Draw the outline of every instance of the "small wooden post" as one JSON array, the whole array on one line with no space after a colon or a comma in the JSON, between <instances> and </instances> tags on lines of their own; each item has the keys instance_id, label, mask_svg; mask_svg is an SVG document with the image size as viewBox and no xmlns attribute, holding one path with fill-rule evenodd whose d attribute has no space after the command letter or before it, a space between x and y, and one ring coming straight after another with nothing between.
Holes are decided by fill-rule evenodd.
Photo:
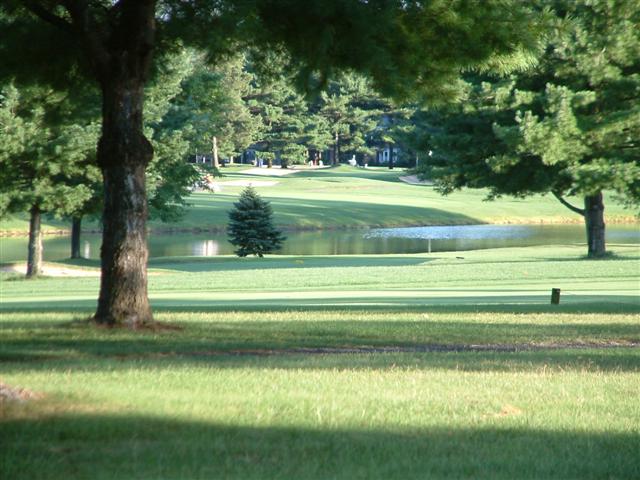
<instances>
[{"instance_id":1,"label":"small wooden post","mask_svg":"<svg viewBox=\"0 0 640 480\"><path fill-rule=\"evenodd\" d=\"M559 288L552 288L551 297L551 304L555 304L556 305L560 303L560 297L561 289Z\"/></svg>"}]
</instances>

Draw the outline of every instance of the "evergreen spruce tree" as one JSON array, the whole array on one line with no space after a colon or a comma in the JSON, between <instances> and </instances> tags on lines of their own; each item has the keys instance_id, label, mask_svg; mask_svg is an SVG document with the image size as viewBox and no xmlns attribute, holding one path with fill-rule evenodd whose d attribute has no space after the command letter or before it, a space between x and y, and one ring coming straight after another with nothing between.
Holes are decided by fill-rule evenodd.
<instances>
[{"instance_id":1,"label":"evergreen spruce tree","mask_svg":"<svg viewBox=\"0 0 640 480\"><path fill-rule=\"evenodd\" d=\"M286 239L278 229L273 225L271 205L262 199L253 188L248 187L241 193L239 202L234 203L234 209L229 212L229 221L228 232L231 244L239 248L234 252L241 257L255 255L262 258L266 253L270 253L281 248L282 242Z\"/></svg>"}]
</instances>

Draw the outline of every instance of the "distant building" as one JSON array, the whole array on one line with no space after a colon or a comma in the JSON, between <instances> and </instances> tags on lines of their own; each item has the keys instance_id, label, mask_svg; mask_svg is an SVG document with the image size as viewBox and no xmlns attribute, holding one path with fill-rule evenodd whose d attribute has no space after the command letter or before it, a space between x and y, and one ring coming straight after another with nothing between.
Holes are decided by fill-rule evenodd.
<instances>
[{"instance_id":1,"label":"distant building","mask_svg":"<svg viewBox=\"0 0 640 480\"><path fill-rule=\"evenodd\" d=\"M394 155L391 158L394 164L397 164L400 157L401 149L397 147L386 146L386 147L377 150L375 155L375 159L376 163L381 164L388 164L390 160L390 155Z\"/></svg>"}]
</instances>

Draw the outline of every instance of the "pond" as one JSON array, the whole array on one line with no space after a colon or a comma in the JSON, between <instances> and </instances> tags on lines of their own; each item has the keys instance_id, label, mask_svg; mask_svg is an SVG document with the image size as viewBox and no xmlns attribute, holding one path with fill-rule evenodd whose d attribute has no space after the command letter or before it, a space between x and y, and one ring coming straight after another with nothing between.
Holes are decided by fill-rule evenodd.
<instances>
[{"instance_id":1,"label":"pond","mask_svg":"<svg viewBox=\"0 0 640 480\"><path fill-rule=\"evenodd\" d=\"M509 247L561 244L585 244L585 230L583 225L469 225L465 226L441 226L335 231L289 232L283 249L277 253L286 255L388 254L437 252ZM190 234L153 235L149 237L150 257L175 256L211 256L233 254L233 246L229 244L225 234ZM25 261L27 249L27 238L0 238L0 262ZM640 225L609 225L606 234L608 243L640 244ZM49 236L44 239L45 260L54 261L69 258L70 240L68 236ZM99 258L101 235L83 235L82 246L83 255L87 258Z\"/></svg>"}]
</instances>

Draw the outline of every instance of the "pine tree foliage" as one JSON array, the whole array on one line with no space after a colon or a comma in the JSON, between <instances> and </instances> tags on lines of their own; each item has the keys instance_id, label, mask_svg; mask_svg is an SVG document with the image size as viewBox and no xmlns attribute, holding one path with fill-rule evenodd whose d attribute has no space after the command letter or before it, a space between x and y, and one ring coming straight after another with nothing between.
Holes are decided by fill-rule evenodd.
<instances>
[{"instance_id":1,"label":"pine tree foliage","mask_svg":"<svg viewBox=\"0 0 640 480\"><path fill-rule=\"evenodd\" d=\"M321 92L318 108L318 114L325 119L332 139L332 145L334 152L334 163L339 163L341 154L354 155L372 155L374 151L368 144L367 139L380 124L386 102L373 89L370 81L363 76L352 73L344 73L330 82L325 92Z\"/></svg>"},{"instance_id":2,"label":"pine tree foliage","mask_svg":"<svg viewBox=\"0 0 640 480\"><path fill-rule=\"evenodd\" d=\"M147 193L150 218L159 219L164 222L176 221L185 214L187 203L186 198L190 193L189 189L200 176L192 165L186 162L189 152L193 150L194 144L193 138L189 135L190 125L188 118L178 118L172 117L175 101L184 92L186 80L195 74L196 64L193 51L183 49L178 49L163 55L163 61L157 65L153 77L145 89L146 104L145 133L152 143L154 156L146 170Z\"/></svg>"},{"instance_id":3,"label":"pine tree foliage","mask_svg":"<svg viewBox=\"0 0 640 480\"><path fill-rule=\"evenodd\" d=\"M12 212L30 211L30 225L28 249L27 276L37 276L41 271L42 256L41 215L46 213L58 216L70 215L91 198L91 189L86 183L97 174L97 168L86 161L94 147L98 132L97 125L91 123L83 125L69 121L67 95L44 86L19 89L10 84L0 90L0 167L0 183L2 187L2 200L0 204L0 217Z\"/></svg>"},{"instance_id":4,"label":"pine tree foliage","mask_svg":"<svg viewBox=\"0 0 640 480\"><path fill-rule=\"evenodd\" d=\"M635 1L627 0L584 0L546 1L539 2L553 9L556 19L544 54L535 68L506 78L491 76L471 78L466 87L465 100L455 109L427 114L425 120L432 129L426 140L435 153L433 159L423 166L422 174L437 181L440 189L445 193L463 186L489 188L491 197L502 195L524 196L536 193L552 193L566 206L585 217L588 233L589 254L596 257L604 254L604 221L593 217L594 208L601 214L604 206L601 200L603 190L614 190L631 205L640 203L640 55L640 12ZM585 199L585 208L570 205L564 197L577 194Z\"/></svg>"},{"instance_id":5,"label":"pine tree foliage","mask_svg":"<svg viewBox=\"0 0 640 480\"><path fill-rule=\"evenodd\" d=\"M274 78L256 74L253 81L254 88L247 100L248 106L254 115L259 118L262 126L257 145L260 157L267 159L280 159L281 165L285 168L290 164L300 164L305 162L306 157L305 138L305 129L309 120L308 111L308 104L303 95L296 91L291 84L288 78ZM254 68L254 64L250 63L246 67L250 70ZM281 62L280 58L273 61Z\"/></svg>"},{"instance_id":6,"label":"pine tree foliage","mask_svg":"<svg viewBox=\"0 0 640 480\"><path fill-rule=\"evenodd\" d=\"M234 207L229 213L228 233L231 244L239 248L234 252L242 258L250 255L263 256L281 248L282 243L286 238L273 226L272 211L270 204L262 199L253 188L247 187L241 194L238 202L234 203Z\"/></svg>"},{"instance_id":7,"label":"pine tree foliage","mask_svg":"<svg viewBox=\"0 0 640 480\"><path fill-rule=\"evenodd\" d=\"M68 215L92 196L89 187L82 182L72 181L76 177L94 176L97 168L84 162L95 145L98 133L98 126L92 123L84 125L58 120L51 122L47 115L64 107L65 95L45 87L33 87L20 90L10 84L0 90L0 166L0 180L3 190L2 202L0 206L0 216L12 212L30 210L35 204L41 211L59 215Z\"/></svg>"},{"instance_id":8,"label":"pine tree foliage","mask_svg":"<svg viewBox=\"0 0 640 480\"><path fill-rule=\"evenodd\" d=\"M211 154L213 137L216 137L218 153L223 159L238 155L255 141L262 128L262 123L257 115L252 114L247 100L253 94L252 75L246 68L246 60L244 55L239 54L219 62L213 66L207 64L203 54L190 49L185 52L190 57L191 73L182 79L179 94L171 101L169 111L163 121L163 127L171 129L181 129L182 135L189 143L191 152Z\"/></svg>"}]
</instances>

